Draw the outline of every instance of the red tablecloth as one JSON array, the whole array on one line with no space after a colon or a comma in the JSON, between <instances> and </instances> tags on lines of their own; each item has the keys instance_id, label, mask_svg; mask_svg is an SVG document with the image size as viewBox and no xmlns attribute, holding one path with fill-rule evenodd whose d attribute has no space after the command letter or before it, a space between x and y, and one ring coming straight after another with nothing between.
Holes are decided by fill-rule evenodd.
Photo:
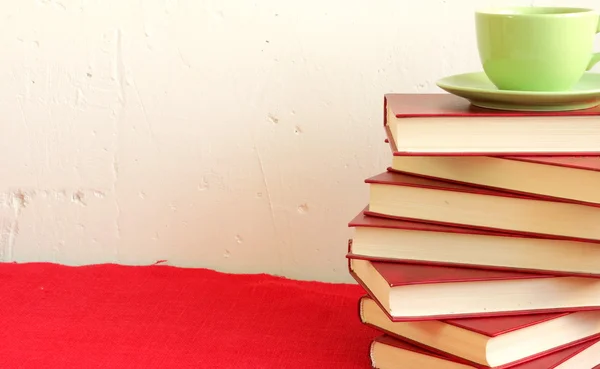
<instances>
[{"instance_id":1,"label":"red tablecloth","mask_svg":"<svg viewBox=\"0 0 600 369\"><path fill-rule=\"evenodd\" d=\"M44 263L12 264L0 264L0 368L12 369L91 368L178 368L292 369L327 368L370 368L368 354L369 342L378 333L358 323L357 300L363 290L353 285L293 281L266 275L243 275L225 274L203 269L186 269L163 266L134 267L111 265L70 267Z\"/></svg>"}]
</instances>

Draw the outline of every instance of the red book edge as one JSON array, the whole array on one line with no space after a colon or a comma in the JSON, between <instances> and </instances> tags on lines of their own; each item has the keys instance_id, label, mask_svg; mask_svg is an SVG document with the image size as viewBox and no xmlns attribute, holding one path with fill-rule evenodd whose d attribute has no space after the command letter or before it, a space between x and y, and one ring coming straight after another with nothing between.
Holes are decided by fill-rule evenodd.
<instances>
[{"instance_id":1,"label":"red book edge","mask_svg":"<svg viewBox=\"0 0 600 369\"><path fill-rule=\"evenodd\" d=\"M462 362L466 364L472 365L478 368L483 368L490 369L488 366L467 360L463 358L411 339L403 336L398 335L392 332L374 325L360 321L366 326L398 340L412 345L420 349L431 352L445 358L449 359L453 361ZM597 334L561 345L538 353L509 363L494 367L492 369L505 369L536 360L554 353L559 352L578 345L588 342L593 341L592 344L600 340L600 334Z\"/></svg>"},{"instance_id":2,"label":"red book edge","mask_svg":"<svg viewBox=\"0 0 600 369\"><path fill-rule=\"evenodd\" d=\"M492 338L516 331L559 318L576 313L577 312L563 312L561 313L546 313L508 316L490 317L480 317L456 319L447 319L439 321L449 325L488 337ZM361 303L365 300L370 300L374 302L383 310L380 302L367 294L359 297L359 315L363 324L369 324L362 320L362 316Z\"/></svg>"},{"instance_id":3,"label":"red book edge","mask_svg":"<svg viewBox=\"0 0 600 369\"><path fill-rule=\"evenodd\" d=\"M538 161L545 157L594 156L599 156L599 152L580 152L569 154L562 152L517 152L500 154L496 152L467 152L459 153L437 152L419 152L399 151L391 139L388 126L387 115L388 105L399 104L397 100L401 98L412 99L413 103L403 105L407 107L419 106L419 103L414 103L415 99L439 100L428 103L433 112L419 112L395 113L396 118L435 117L499 117L503 116L512 117L553 116L589 116L600 115L600 105L588 109L562 112L538 112L508 111L480 108L471 104L466 100L448 93L418 94L386 93L384 97L383 110L383 124L388 135L388 142L392 148L393 156L410 156L414 155L423 156L487 156L510 157L514 160L533 161ZM440 108L447 105L446 109Z\"/></svg>"},{"instance_id":4,"label":"red book edge","mask_svg":"<svg viewBox=\"0 0 600 369\"><path fill-rule=\"evenodd\" d=\"M442 266L447 266L451 267L494 271L507 272L515 272L539 275L547 277L549 272L556 277L572 277L595 278L600 278L600 274L596 274L579 272L568 272L549 270L533 269L513 267L507 267L491 265L467 264L468 263L428 261L409 259L388 258L372 256L361 255L350 252L346 254L346 258L360 260L365 260L373 262L395 263L406 264L412 264L437 267Z\"/></svg>"},{"instance_id":5,"label":"red book edge","mask_svg":"<svg viewBox=\"0 0 600 369\"><path fill-rule=\"evenodd\" d=\"M546 157L542 156L531 156L515 157L511 156L499 158L502 159L527 162L545 165L562 167L574 169L593 171L600 171L600 156L596 155L592 156L574 155L559 155L555 156L550 156ZM586 166L585 162L590 162L593 161L598 161L598 163L588 163Z\"/></svg>"},{"instance_id":6,"label":"red book edge","mask_svg":"<svg viewBox=\"0 0 600 369\"><path fill-rule=\"evenodd\" d=\"M413 352L463 364L473 366L477 368L498 369L508 368L517 369L552 369L563 363L597 343L600 342L600 338L591 338L570 346L541 355L537 355L530 359L492 368L468 361L464 359L444 353L438 351L428 350L407 340L399 339L387 334L384 334L375 338L371 347L372 351L373 345L377 342ZM543 367L539 366L541 363Z\"/></svg>"},{"instance_id":7,"label":"red book edge","mask_svg":"<svg viewBox=\"0 0 600 369\"><path fill-rule=\"evenodd\" d=\"M478 315L469 317L458 318L452 317L445 319L439 319L451 325L490 337L494 337L533 325L545 321L554 319L577 312L577 311L569 311L553 312L549 313L545 312L533 314L518 314L498 316L491 317ZM393 317L385 309L378 299L374 297L371 291L355 273L351 269L350 260L348 260L348 269L353 277L357 282L367 293L360 298L368 297L375 302L386 315L393 321ZM500 321L504 321L505 324L508 319L508 325L492 332L481 326L481 323L489 322L491 320ZM348 252L352 247L353 239L348 239ZM519 323L512 323L510 320L518 321ZM412 319L411 321L424 320L422 319ZM359 306L359 315L360 313L360 304Z\"/></svg>"},{"instance_id":8,"label":"red book edge","mask_svg":"<svg viewBox=\"0 0 600 369\"><path fill-rule=\"evenodd\" d=\"M412 285L421 285L425 284L430 285L448 283L466 283L492 281L523 280L555 278L558 276L546 274L535 274L512 271L504 271L484 269L465 268L461 268L444 265L429 265L408 263L375 261L370 263L383 278L390 287L400 287Z\"/></svg>"},{"instance_id":9,"label":"red book edge","mask_svg":"<svg viewBox=\"0 0 600 369\"><path fill-rule=\"evenodd\" d=\"M416 231L482 235L497 237L530 238L536 238L529 235L524 235L486 231L484 230L463 228L391 218L369 211L367 206L364 210L355 217L352 221L348 223L348 227L361 228L359 227L370 228L403 229ZM350 246L346 258L374 261L389 262L394 262L429 265L453 266L463 268L508 271L514 271L526 273L559 276L573 276L593 278L600 278L600 273L572 272L511 267L488 265L471 264L454 262L432 261L428 261L409 259L388 258L355 254ZM546 236L544 239L555 239ZM570 242L583 242L579 241L568 240ZM371 221L365 221L362 219L371 219Z\"/></svg>"},{"instance_id":10,"label":"red book edge","mask_svg":"<svg viewBox=\"0 0 600 369\"><path fill-rule=\"evenodd\" d=\"M531 201L541 201L567 203L581 205L575 202L563 200L559 201L541 197L537 198L504 192L483 189L451 183L446 183L412 175L394 173L388 167L388 171L379 174L364 180L368 184L377 184L403 186L445 191L450 191L480 195L501 197L516 198ZM394 219L407 220L472 229L477 229L495 232L529 235L538 238L544 238L590 242L599 243L600 240L584 238L544 234L526 231L511 231L492 227L480 226L476 226L465 224L459 224L451 222L435 221L405 217L393 216L385 214L378 214L377 216ZM600 208L600 203L593 206L586 204L585 206L597 207Z\"/></svg>"},{"instance_id":11,"label":"red book edge","mask_svg":"<svg viewBox=\"0 0 600 369\"><path fill-rule=\"evenodd\" d=\"M511 316L546 313L559 313L596 310L600 309L600 306L583 307L574 309L564 308L540 309L536 309L516 311L484 312L459 314L446 314L427 316L415 316L408 317L392 316L380 303L372 292L360 278L356 274L351 268L350 263L351 259L348 259L348 269L349 273L353 278L365 291L373 300L377 302L387 316L394 322L413 321L436 320L449 320L469 318L483 318L488 317Z\"/></svg>"},{"instance_id":12,"label":"red book edge","mask_svg":"<svg viewBox=\"0 0 600 369\"><path fill-rule=\"evenodd\" d=\"M514 156L531 157L534 153L529 151L517 152L503 153L487 151L465 152L458 153L456 152L432 152L434 151L420 152L394 150L393 156L482 156L503 157L508 156L512 157ZM535 155L539 155L541 157L550 157L567 156L568 154L562 151L551 152L550 150L546 152L535 152ZM600 155L600 151L584 151L582 152L573 152L572 155L581 156L596 157Z\"/></svg>"}]
</instances>

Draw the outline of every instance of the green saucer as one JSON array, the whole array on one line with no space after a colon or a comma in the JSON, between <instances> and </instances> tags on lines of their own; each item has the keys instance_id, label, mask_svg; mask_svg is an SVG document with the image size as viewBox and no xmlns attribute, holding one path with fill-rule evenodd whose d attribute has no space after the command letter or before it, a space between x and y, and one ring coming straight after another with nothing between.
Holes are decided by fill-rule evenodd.
<instances>
[{"instance_id":1,"label":"green saucer","mask_svg":"<svg viewBox=\"0 0 600 369\"><path fill-rule=\"evenodd\" d=\"M484 72L473 72L446 77L437 81L437 86L450 93L467 99L475 106L492 109L519 111L565 111L585 109L600 105L600 73L586 72L580 80L570 91L556 92L546 92L499 90L488 78Z\"/></svg>"}]
</instances>

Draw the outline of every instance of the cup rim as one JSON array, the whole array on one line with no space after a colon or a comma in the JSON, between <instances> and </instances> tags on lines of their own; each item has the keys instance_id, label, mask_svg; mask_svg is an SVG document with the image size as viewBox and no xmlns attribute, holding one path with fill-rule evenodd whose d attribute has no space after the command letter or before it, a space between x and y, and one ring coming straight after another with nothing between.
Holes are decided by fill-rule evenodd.
<instances>
[{"instance_id":1,"label":"cup rim","mask_svg":"<svg viewBox=\"0 0 600 369\"><path fill-rule=\"evenodd\" d=\"M507 17L505 16L518 17L537 17L541 18L548 17L573 17L592 14L598 14L598 12L593 9L588 8L551 6L508 6L504 7L489 7L476 10L475 13L479 15L494 16L500 16ZM557 12L525 13L519 13L518 10L529 10L533 9L548 10L552 10Z\"/></svg>"}]
</instances>

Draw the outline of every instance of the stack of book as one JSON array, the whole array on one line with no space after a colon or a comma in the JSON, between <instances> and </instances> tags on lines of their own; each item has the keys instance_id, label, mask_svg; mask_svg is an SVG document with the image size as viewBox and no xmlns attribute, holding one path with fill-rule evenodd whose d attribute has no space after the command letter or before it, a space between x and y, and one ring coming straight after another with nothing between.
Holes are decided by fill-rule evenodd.
<instances>
[{"instance_id":1,"label":"stack of book","mask_svg":"<svg viewBox=\"0 0 600 369\"><path fill-rule=\"evenodd\" d=\"M369 347L373 367L384 369L498 368L529 369L592 369L600 364L600 108L567 112L543 113L498 111L475 108L465 100L448 94L387 94L384 99L384 128L393 156L391 168L365 181L369 188L369 204L348 224L354 231L348 246L349 272L366 291L359 303L359 319L382 333Z\"/></svg>"}]
</instances>

